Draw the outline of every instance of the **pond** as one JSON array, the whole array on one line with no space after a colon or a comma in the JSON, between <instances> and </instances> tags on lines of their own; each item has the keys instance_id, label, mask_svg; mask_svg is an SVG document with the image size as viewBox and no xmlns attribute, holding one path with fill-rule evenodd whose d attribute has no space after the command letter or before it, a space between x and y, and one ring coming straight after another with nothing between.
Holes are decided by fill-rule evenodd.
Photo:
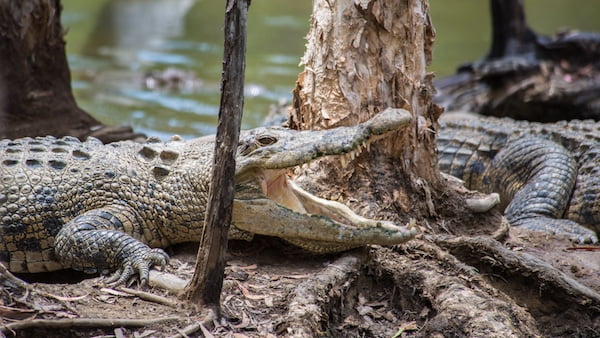
<instances>
[{"instance_id":1,"label":"pond","mask_svg":"<svg viewBox=\"0 0 600 338\"><path fill-rule=\"evenodd\" d=\"M63 0L62 24L67 30L67 51L73 79L73 89L79 105L106 124L130 124L138 131L166 139L175 133L187 138L215 133L218 110L223 38L224 1L192 0L97 0L93 1ZM261 124L271 105L281 100L290 100L292 88L301 69L298 64L303 53L311 12L311 2L290 0L253 0L249 10L245 100L243 128L252 128ZM439 76L450 75L459 64L479 59L488 51L490 32L488 1L458 0L451 1L430 0L432 20L437 31L433 63L430 68ZM600 31L600 2L592 0L525 0L528 22L536 32L550 34L565 27L591 31ZM162 79L172 80L163 84Z\"/></svg>"}]
</instances>

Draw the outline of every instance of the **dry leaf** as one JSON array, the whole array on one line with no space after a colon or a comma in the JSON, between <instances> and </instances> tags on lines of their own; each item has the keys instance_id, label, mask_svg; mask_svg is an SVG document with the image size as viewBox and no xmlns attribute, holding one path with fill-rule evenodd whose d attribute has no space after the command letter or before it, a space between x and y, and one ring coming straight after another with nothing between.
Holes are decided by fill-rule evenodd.
<instances>
[{"instance_id":1,"label":"dry leaf","mask_svg":"<svg viewBox=\"0 0 600 338\"><path fill-rule=\"evenodd\" d=\"M264 300L266 306L271 307L273 307L273 297L271 296L267 296Z\"/></svg>"},{"instance_id":2,"label":"dry leaf","mask_svg":"<svg viewBox=\"0 0 600 338\"><path fill-rule=\"evenodd\" d=\"M0 317L10 319L20 320L34 317L38 311L34 310L28 309L23 309L8 307L0 305Z\"/></svg>"},{"instance_id":3,"label":"dry leaf","mask_svg":"<svg viewBox=\"0 0 600 338\"><path fill-rule=\"evenodd\" d=\"M238 283L238 286L242 292L242 293L244 296L245 297L252 300L261 300L267 297L265 296L267 295L260 295L252 294L248 291L246 287L240 283Z\"/></svg>"}]
</instances>

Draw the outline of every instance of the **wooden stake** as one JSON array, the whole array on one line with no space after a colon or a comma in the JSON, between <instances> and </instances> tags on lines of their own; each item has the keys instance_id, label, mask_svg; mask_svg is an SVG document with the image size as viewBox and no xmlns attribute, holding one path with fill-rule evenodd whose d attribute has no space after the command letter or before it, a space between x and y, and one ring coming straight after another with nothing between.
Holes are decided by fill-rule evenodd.
<instances>
[{"instance_id":1,"label":"wooden stake","mask_svg":"<svg viewBox=\"0 0 600 338\"><path fill-rule=\"evenodd\" d=\"M208 310L213 311L213 315L219 315L220 309L219 303L223 280L223 274L225 262L224 256L227 246L227 234L231 221L235 184L234 180L235 170L235 154L239 137L243 105L243 97L245 62L247 12L251 0L228 0L226 6L225 22L224 27L225 35L221 92L222 90L216 139L212 178L204 231L198 252L196 268L193 276L184 293L186 299Z\"/></svg>"}]
</instances>

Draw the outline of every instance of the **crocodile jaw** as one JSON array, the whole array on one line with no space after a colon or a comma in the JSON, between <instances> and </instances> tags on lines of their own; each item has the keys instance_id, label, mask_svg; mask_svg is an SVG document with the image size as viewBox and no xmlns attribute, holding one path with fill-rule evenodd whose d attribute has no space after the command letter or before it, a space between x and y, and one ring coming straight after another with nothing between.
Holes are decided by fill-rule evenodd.
<instances>
[{"instance_id":1,"label":"crocodile jaw","mask_svg":"<svg viewBox=\"0 0 600 338\"><path fill-rule=\"evenodd\" d=\"M330 218L339 222L359 227L370 226L376 226L378 222L363 217L358 215L345 205L338 202L318 197L306 191L300 187L288 177L285 171L271 170L265 170L265 180L264 185L267 189L263 191L268 198L285 207L297 212L312 215L318 215Z\"/></svg>"},{"instance_id":2,"label":"crocodile jaw","mask_svg":"<svg viewBox=\"0 0 600 338\"><path fill-rule=\"evenodd\" d=\"M286 170L263 170L252 176L263 178L251 186L260 187L262 197L257 195L247 198L236 198L234 202L233 215L233 224L236 228L253 233L282 238L298 246L317 253L337 252L369 244L391 245L405 242L417 234L417 228L411 225L399 226L391 222L368 219L358 215L341 203L317 197L297 186L287 175Z\"/></svg>"}]
</instances>

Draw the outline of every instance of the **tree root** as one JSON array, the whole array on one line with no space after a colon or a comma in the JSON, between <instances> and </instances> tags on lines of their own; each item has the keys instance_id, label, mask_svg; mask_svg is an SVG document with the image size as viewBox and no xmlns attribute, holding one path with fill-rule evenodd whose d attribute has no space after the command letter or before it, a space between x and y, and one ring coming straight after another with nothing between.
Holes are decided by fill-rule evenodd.
<instances>
[{"instance_id":1,"label":"tree root","mask_svg":"<svg viewBox=\"0 0 600 338\"><path fill-rule=\"evenodd\" d=\"M280 324L277 331L287 333L288 336L295 337L317 336L323 334L322 329L327 326L327 318L323 308L330 300L330 291L337 289L346 290L356 279L361 268L366 262L366 255L364 250L355 250L342 255L314 277L302 283L295 289L293 297L290 302L287 313L284 317L283 323L284 327Z\"/></svg>"},{"instance_id":2,"label":"tree root","mask_svg":"<svg viewBox=\"0 0 600 338\"><path fill-rule=\"evenodd\" d=\"M276 331L293 337L321 335L328 330L332 330L336 320L341 321L347 316L358 308L357 301L365 293L355 290L360 281L369 278L376 279L375 283L387 289L387 301L401 317L395 325L401 326L401 322L415 321L420 329L416 336L448 335L463 336L541 336L534 319L525 308L518 305L509 297L492 286L473 268L431 243L416 240L399 247L395 251L388 248L373 248L368 255L363 251L354 251L343 255L317 275L299 285L295 290L286 314ZM358 326L368 330L369 324L361 321ZM359 322L366 316L356 315Z\"/></svg>"},{"instance_id":3,"label":"tree root","mask_svg":"<svg viewBox=\"0 0 600 338\"><path fill-rule=\"evenodd\" d=\"M539 328L545 328L552 327L551 334L556 335L560 334L569 335L577 334L581 335L598 334L600 326L600 294L540 259L528 253L512 251L493 239L486 237L460 237L452 238L445 236L432 236L431 238L439 245L449 250L451 254L480 270L487 280L500 290L507 294L519 304L526 307L536 320Z\"/></svg>"},{"instance_id":4,"label":"tree root","mask_svg":"<svg viewBox=\"0 0 600 338\"><path fill-rule=\"evenodd\" d=\"M378 274L392 277L395 285L402 294L400 304L406 304L402 310L405 314L420 313L416 320L424 323L419 333L423 336L441 335L446 336L539 336L534 320L526 310L516 304L508 297L494 288L477 273L475 269L461 262L435 245L422 241L412 241L396 249L397 252L383 248L374 252L373 258Z\"/></svg>"}]
</instances>

